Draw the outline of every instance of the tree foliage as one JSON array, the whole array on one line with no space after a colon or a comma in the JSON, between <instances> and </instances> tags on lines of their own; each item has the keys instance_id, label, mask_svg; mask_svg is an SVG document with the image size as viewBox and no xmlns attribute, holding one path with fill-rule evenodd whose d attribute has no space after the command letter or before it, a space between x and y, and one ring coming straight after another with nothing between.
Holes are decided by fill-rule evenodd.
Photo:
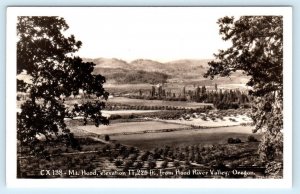
<instances>
[{"instance_id":1,"label":"tree foliage","mask_svg":"<svg viewBox=\"0 0 300 194\"><path fill-rule=\"evenodd\" d=\"M223 40L227 41L231 40L232 46L225 50L219 50L219 54L215 54L215 60L208 63L210 67L205 76L213 79L216 75L225 76L230 76L233 72L240 71L250 77L250 81L246 84L252 88L249 93L254 96L252 116L253 120L256 125L255 132L261 129L264 131L264 137L259 149L263 160L273 160L278 155L282 156L283 144L283 137L282 133L283 123L283 117L282 113L283 107L283 30L283 20L281 16L243 16L236 20L235 17L226 17L218 19L219 28L219 32Z\"/></svg>"},{"instance_id":2,"label":"tree foliage","mask_svg":"<svg viewBox=\"0 0 300 194\"><path fill-rule=\"evenodd\" d=\"M87 102L83 104L75 104L74 107L66 107L63 101L62 97L68 97L72 95L78 95L80 90L87 94L93 94L102 99L107 99L108 94L104 89L105 77L92 74L95 64L87 62L83 62L80 57L74 57L73 54L81 47L82 43L76 40L73 35L67 37L63 34L69 27L64 19L59 17L31 17L24 16L18 17L17 30L18 41L17 44L17 74L26 72L31 78L30 84L21 80L17 80L17 88L18 92L27 92L29 96L27 100L21 105L21 112L17 114L17 138L21 145L28 146L33 154L40 154L45 152L44 148L40 141L41 137L45 139L42 143L47 143L55 141L60 141L75 147L79 146L73 135L67 127L64 121L69 112L81 114L85 119L89 119L94 121L96 125L103 124L108 124L107 118L102 116L101 111L105 105L103 101Z\"/></svg>"}]
</instances>

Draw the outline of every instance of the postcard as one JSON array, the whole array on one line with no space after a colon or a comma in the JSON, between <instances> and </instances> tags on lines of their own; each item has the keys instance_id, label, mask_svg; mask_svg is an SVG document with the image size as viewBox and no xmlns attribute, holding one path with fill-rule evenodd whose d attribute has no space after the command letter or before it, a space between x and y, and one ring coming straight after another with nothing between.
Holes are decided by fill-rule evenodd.
<instances>
[{"instance_id":1,"label":"postcard","mask_svg":"<svg viewBox=\"0 0 300 194\"><path fill-rule=\"evenodd\" d=\"M7 12L7 83L6 103L7 129L7 185L13 187L103 187L118 188L123 187L234 188L291 187L292 178L292 7L8 7Z\"/></svg>"}]
</instances>

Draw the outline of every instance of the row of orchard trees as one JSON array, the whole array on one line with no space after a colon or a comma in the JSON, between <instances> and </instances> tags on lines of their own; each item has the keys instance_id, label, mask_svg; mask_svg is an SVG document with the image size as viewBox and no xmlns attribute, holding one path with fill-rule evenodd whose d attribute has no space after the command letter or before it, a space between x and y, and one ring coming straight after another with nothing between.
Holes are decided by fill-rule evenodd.
<instances>
[{"instance_id":1,"label":"row of orchard trees","mask_svg":"<svg viewBox=\"0 0 300 194\"><path fill-rule=\"evenodd\" d=\"M186 90L186 87L183 87L180 93L171 92L171 90L167 90L160 86L157 87L153 86L150 92L143 93L140 89L139 96L132 96L134 97L146 99L174 100L183 101L190 101L208 103L213 103L217 108L222 109L234 108L238 108L242 105L245 106L250 102L251 98L248 94L248 92L242 91L238 89L231 90L225 89L218 89L217 84L215 84L214 90L208 90L204 84L202 87L197 86L194 90Z\"/></svg>"},{"instance_id":2,"label":"row of orchard trees","mask_svg":"<svg viewBox=\"0 0 300 194\"><path fill-rule=\"evenodd\" d=\"M231 90L221 90L223 89L217 90L206 90L205 86L203 86L202 89L198 87L196 88L195 95L191 96L193 101L200 102L209 103L213 103L218 109L239 108L241 104L242 105L245 105L249 103L250 99L249 95L245 92L240 91L239 89Z\"/></svg>"},{"instance_id":3,"label":"row of orchard trees","mask_svg":"<svg viewBox=\"0 0 300 194\"><path fill-rule=\"evenodd\" d=\"M45 151L41 146L37 147L39 140L37 135L44 135L47 143L58 140L72 146L77 147L72 134L64 122L66 108L63 102L58 99L62 95L69 96L78 94L79 89L83 89L88 94L94 94L98 97L108 99L108 94L102 86L105 82L105 77L92 74L95 64L83 61L80 57L73 57L80 47L82 43L76 40L73 35L67 37L63 34L69 27L64 19L59 17L18 17L17 26L17 74L25 72L32 77L32 83L26 83L21 80L17 80L17 92L27 92L30 98L21 105L22 112L17 114L17 140L23 146L29 146L31 155ZM215 60L209 62L209 69L204 76L212 79L216 76L226 77L237 71L241 71L251 79L246 84L252 88L251 94L254 99L252 106L252 118L256 127L254 132L264 128L264 133L259 149L261 158L270 162L282 163L283 147L283 22L283 16L242 16L237 19L226 16L218 20L219 32L223 40L232 42L232 46L215 54ZM94 121L96 126L100 124L108 124L108 120L102 116L101 111L104 107L104 102L93 103L89 102L79 107L74 107L75 112L84 112L85 117ZM219 94L219 101L226 101L233 99L235 94L230 92ZM207 93L207 99L211 98ZM56 140L52 136L57 136Z\"/></svg>"}]
</instances>

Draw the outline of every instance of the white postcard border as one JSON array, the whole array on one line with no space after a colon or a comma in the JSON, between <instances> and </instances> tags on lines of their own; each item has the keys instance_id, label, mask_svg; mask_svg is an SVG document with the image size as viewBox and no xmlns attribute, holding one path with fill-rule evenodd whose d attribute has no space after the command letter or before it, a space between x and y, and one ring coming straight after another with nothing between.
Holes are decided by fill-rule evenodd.
<instances>
[{"instance_id":1,"label":"white postcard border","mask_svg":"<svg viewBox=\"0 0 300 194\"><path fill-rule=\"evenodd\" d=\"M70 9L74 11L78 10L82 11L89 8L71 7L7 7L6 50L6 183L8 187L27 188L33 188L37 187L42 188L131 188L291 188L292 184L292 8L290 7L193 7L193 9L211 9L215 11L227 9L232 13L240 13L246 15L283 15L284 19L284 66L283 70L284 78L284 108L283 112L284 120L284 164L283 179L130 179L105 179L101 178L79 179L17 179L16 176L16 87L16 46L17 39L16 34L16 17L22 15L59 15L60 12ZM176 7L176 9L185 9L188 14L189 7ZM139 9L136 7L114 8L117 9ZM167 11L173 7L163 7Z\"/></svg>"}]
</instances>

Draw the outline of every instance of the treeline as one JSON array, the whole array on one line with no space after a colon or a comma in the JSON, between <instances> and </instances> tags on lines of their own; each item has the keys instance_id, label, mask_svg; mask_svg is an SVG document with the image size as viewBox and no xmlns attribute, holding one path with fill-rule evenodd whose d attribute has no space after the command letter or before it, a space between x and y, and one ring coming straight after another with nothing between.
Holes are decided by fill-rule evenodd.
<instances>
[{"instance_id":1,"label":"treeline","mask_svg":"<svg viewBox=\"0 0 300 194\"><path fill-rule=\"evenodd\" d=\"M203 89L199 91L199 87L195 90L197 91L195 96L194 97L195 102L213 103L216 108L219 109L236 109L240 107L247 108L249 108L250 97L247 93L243 92L242 93L239 89L231 90L224 90L224 91L220 89L219 91L215 90L209 91L206 90L205 86L201 88Z\"/></svg>"},{"instance_id":2,"label":"treeline","mask_svg":"<svg viewBox=\"0 0 300 194\"><path fill-rule=\"evenodd\" d=\"M161 85L156 86L158 87L152 86L151 90L147 91L139 91L139 94L130 96L127 97L132 98L152 100L157 100L180 101L190 101L202 103L212 103L218 109L236 109L241 107L244 108L250 108L249 102L251 101L251 97L245 92L238 90L240 89L230 90L226 90L218 89L216 84L214 90L207 90L206 86L197 87L193 90L187 90L184 86L181 91L176 93L170 90L166 89Z\"/></svg>"}]
</instances>

